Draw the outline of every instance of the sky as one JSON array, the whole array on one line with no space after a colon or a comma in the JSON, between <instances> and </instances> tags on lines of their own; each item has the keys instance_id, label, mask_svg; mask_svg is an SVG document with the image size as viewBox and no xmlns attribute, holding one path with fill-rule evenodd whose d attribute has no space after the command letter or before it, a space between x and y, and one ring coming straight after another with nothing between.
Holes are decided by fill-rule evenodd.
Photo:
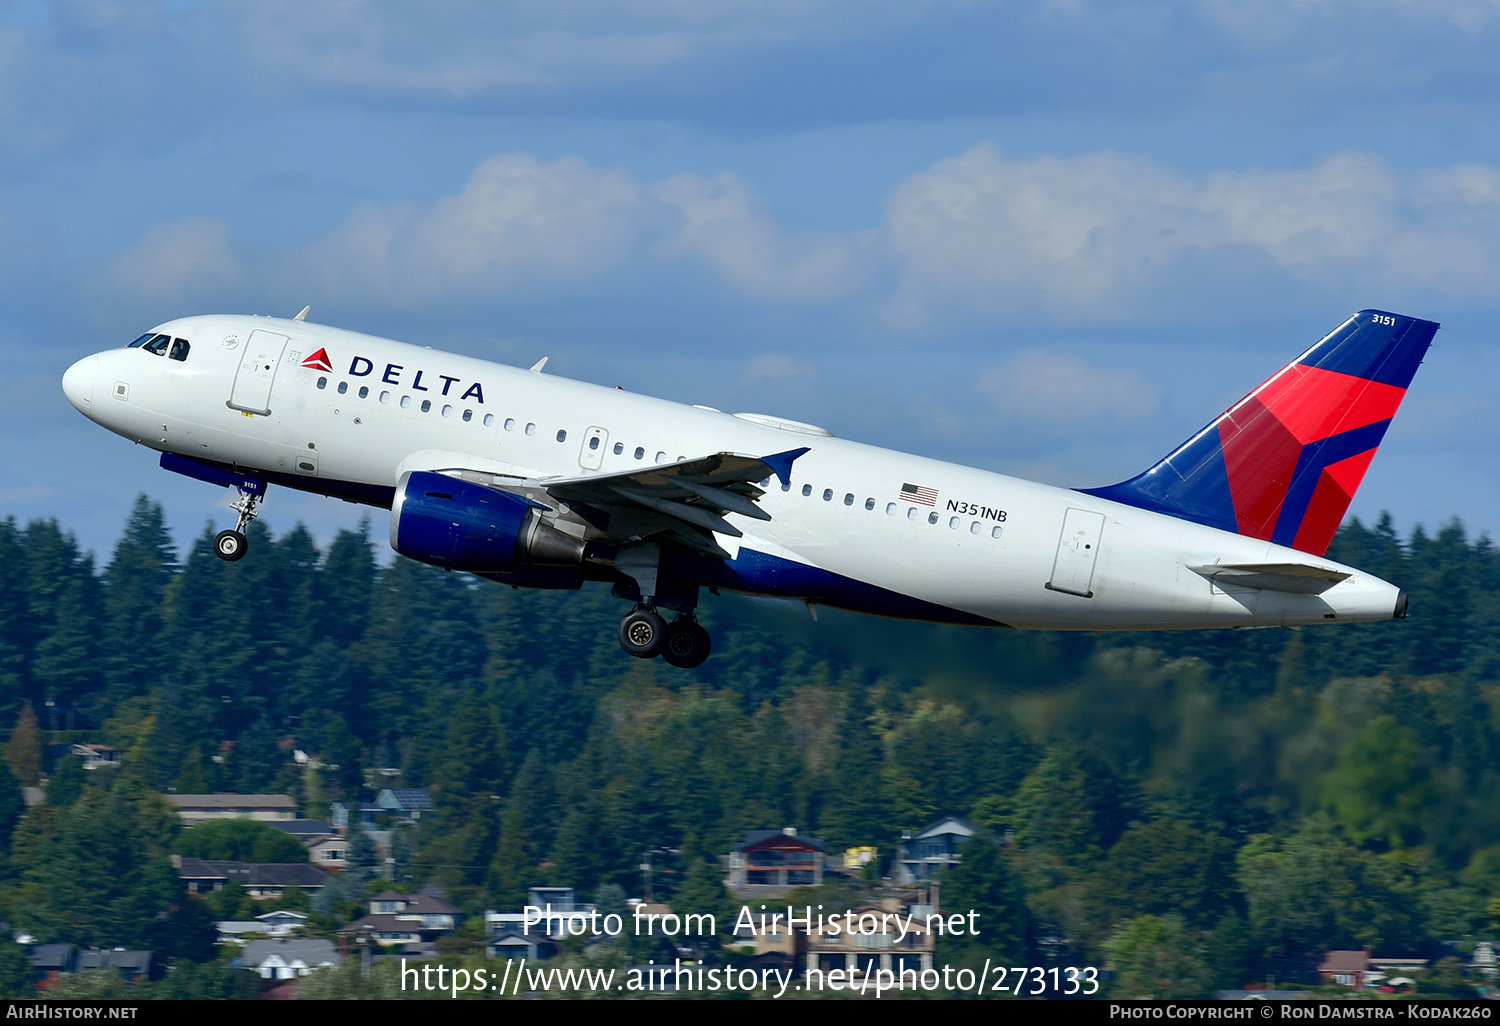
<instances>
[{"instance_id":1,"label":"sky","mask_svg":"<svg viewBox=\"0 0 1500 1026\"><path fill-rule=\"evenodd\" d=\"M1471 535L1500 532L1500 352L1493 329L1500 298L1500 0L1131 0L630 2L39 2L12 0L0 10L0 518L55 517L106 561L136 494L160 499L181 545L215 521L229 527L228 493L157 469L155 454L91 425L65 401L58 382L69 363L175 317L208 312L290 315L311 304L310 320L524 366L549 356L548 372L692 403L803 420L856 440L1064 486L1094 487L1133 477L1358 309L1379 308L1444 324L1350 511L1368 522L1389 510L1401 532L1461 520ZM366 517L383 537L385 513L272 488L263 517L277 531L300 521L323 540Z\"/></svg>"}]
</instances>

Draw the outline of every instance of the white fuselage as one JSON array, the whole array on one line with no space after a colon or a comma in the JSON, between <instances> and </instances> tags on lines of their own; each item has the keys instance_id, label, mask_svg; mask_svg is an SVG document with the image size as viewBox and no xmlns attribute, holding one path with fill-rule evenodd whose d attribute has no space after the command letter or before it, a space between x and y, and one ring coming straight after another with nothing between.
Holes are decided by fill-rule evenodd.
<instances>
[{"instance_id":1,"label":"white fuselage","mask_svg":"<svg viewBox=\"0 0 1500 1026\"><path fill-rule=\"evenodd\" d=\"M1356 570L1287 548L1071 491L847 441L797 425L781 427L758 421L314 324L267 317L203 316L171 321L155 330L191 341L189 358L179 362L135 348L104 351L73 366L63 384L75 406L109 430L158 450L299 478L308 490L347 494L343 484L393 489L403 471L459 466L531 479L609 473L725 451L760 456L805 446L811 450L794 462L789 489L772 479L759 505L772 516L768 523L730 514L745 536L716 538L735 557L743 547L898 595L1014 627L1068 629L1157 629L1288 625L1392 618L1398 601L1397 587ZM1217 563L1315 564L1352 575L1318 595L1216 585L1190 568ZM321 349L331 370L302 366ZM909 484L933 503L901 497Z\"/></svg>"}]
</instances>

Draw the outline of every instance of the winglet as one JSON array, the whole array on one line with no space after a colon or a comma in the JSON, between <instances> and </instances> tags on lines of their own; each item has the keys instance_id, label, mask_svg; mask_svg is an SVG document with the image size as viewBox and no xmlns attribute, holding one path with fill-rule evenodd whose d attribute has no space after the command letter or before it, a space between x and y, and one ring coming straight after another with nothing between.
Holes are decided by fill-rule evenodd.
<instances>
[{"instance_id":1,"label":"winglet","mask_svg":"<svg viewBox=\"0 0 1500 1026\"><path fill-rule=\"evenodd\" d=\"M799 448L772 455L760 457L761 462L771 469L784 485L790 485L790 474L792 463L810 450L809 446Z\"/></svg>"},{"instance_id":2,"label":"winglet","mask_svg":"<svg viewBox=\"0 0 1500 1026\"><path fill-rule=\"evenodd\" d=\"M306 318L310 312L311 308L311 305L306 305L293 319L294 321L301 322L305 322Z\"/></svg>"}]
</instances>

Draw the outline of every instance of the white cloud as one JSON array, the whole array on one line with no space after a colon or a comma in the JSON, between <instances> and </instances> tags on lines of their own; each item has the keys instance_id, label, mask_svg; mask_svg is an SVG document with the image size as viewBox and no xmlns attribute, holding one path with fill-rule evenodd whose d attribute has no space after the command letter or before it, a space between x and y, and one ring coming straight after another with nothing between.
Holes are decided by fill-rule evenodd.
<instances>
[{"instance_id":1,"label":"white cloud","mask_svg":"<svg viewBox=\"0 0 1500 1026\"><path fill-rule=\"evenodd\" d=\"M978 389L991 399L1000 415L1010 421L1057 426L1110 419L1123 422L1148 416L1157 411L1161 392L1138 371L1096 366L1082 357L1043 350L1031 350L1018 354L1001 364L983 368L978 375Z\"/></svg>"},{"instance_id":2,"label":"white cloud","mask_svg":"<svg viewBox=\"0 0 1500 1026\"><path fill-rule=\"evenodd\" d=\"M1041 312L1063 321L1130 316L1191 280L1206 257L1225 261L1213 286L1233 301L1236 266L1267 267L1289 279L1333 292L1351 288L1400 299L1420 288L1467 298L1481 298L1500 284L1500 171L1471 165L1401 176L1371 154L1342 152L1302 169L1223 171L1193 178L1148 158L1106 152L1070 157L1009 158L987 143L911 176L892 191L885 224L902 276L888 309L897 323L920 325L954 312L992 316L1009 312Z\"/></svg>"},{"instance_id":3,"label":"white cloud","mask_svg":"<svg viewBox=\"0 0 1500 1026\"><path fill-rule=\"evenodd\" d=\"M871 233L799 232L780 226L743 180L727 172L716 176L678 175L657 184L651 193L680 216L680 227L665 243L665 252L690 252L706 258L731 284L752 295L779 300L825 300L843 297L863 285L867 276L866 253Z\"/></svg>"},{"instance_id":4,"label":"white cloud","mask_svg":"<svg viewBox=\"0 0 1500 1026\"><path fill-rule=\"evenodd\" d=\"M230 249L232 231L227 221L213 218L192 217L153 226L111 262L111 276L114 283L121 291L144 297L156 297L176 300L211 289L240 278L241 270Z\"/></svg>"},{"instance_id":5,"label":"white cloud","mask_svg":"<svg viewBox=\"0 0 1500 1026\"><path fill-rule=\"evenodd\" d=\"M769 380L802 378L811 381L816 381L818 377L817 370L811 363L798 360L786 353L762 353L748 361L737 383L738 387L745 388Z\"/></svg>"}]
</instances>

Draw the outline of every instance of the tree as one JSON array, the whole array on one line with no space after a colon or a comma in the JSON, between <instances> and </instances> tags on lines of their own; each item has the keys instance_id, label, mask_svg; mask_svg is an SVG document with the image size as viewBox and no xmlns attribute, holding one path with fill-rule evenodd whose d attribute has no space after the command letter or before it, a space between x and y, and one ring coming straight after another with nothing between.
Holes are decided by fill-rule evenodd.
<instances>
[{"instance_id":1,"label":"tree","mask_svg":"<svg viewBox=\"0 0 1500 1026\"><path fill-rule=\"evenodd\" d=\"M1127 1000L1200 999L1209 995L1213 977L1187 924L1175 914L1161 917L1147 915L1128 920L1118 927L1107 944L1108 966L1114 977L1111 987L1111 996Z\"/></svg>"},{"instance_id":2,"label":"tree","mask_svg":"<svg viewBox=\"0 0 1500 1026\"><path fill-rule=\"evenodd\" d=\"M1428 765L1428 761L1412 730L1398 724L1393 716L1380 716L1368 723L1340 754L1338 765L1324 777L1321 786L1323 802L1356 842L1399 848L1420 844L1430 809L1438 802L1439 790Z\"/></svg>"},{"instance_id":3,"label":"tree","mask_svg":"<svg viewBox=\"0 0 1500 1026\"><path fill-rule=\"evenodd\" d=\"M28 703L21 708L5 749L5 760L16 780L23 786L37 786L43 767L43 758L41 734L36 715L32 706Z\"/></svg>"},{"instance_id":4,"label":"tree","mask_svg":"<svg viewBox=\"0 0 1500 1026\"><path fill-rule=\"evenodd\" d=\"M981 833L971 837L962 845L960 862L945 874L940 893L945 912L962 914L977 913L978 934L944 938L944 944L963 954L965 964L984 958L993 958L997 964L1022 964L1033 954L1035 923L1018 876L1011 867L1004 848L991 837Z\"/></svg>"},{"instance_id":5,"label":"tree","mask_svg":"<svg viewBox=\"0 0 1500 1026\"><path fill-rule=\"evenodd\" d=\"M255 863L301 863L309 861L307 849L293 836L266 823L245 819L225 819L203 823L179 833L172 844L173 854L202 859L240 861Z\"/></svg>"}]
</instances>

